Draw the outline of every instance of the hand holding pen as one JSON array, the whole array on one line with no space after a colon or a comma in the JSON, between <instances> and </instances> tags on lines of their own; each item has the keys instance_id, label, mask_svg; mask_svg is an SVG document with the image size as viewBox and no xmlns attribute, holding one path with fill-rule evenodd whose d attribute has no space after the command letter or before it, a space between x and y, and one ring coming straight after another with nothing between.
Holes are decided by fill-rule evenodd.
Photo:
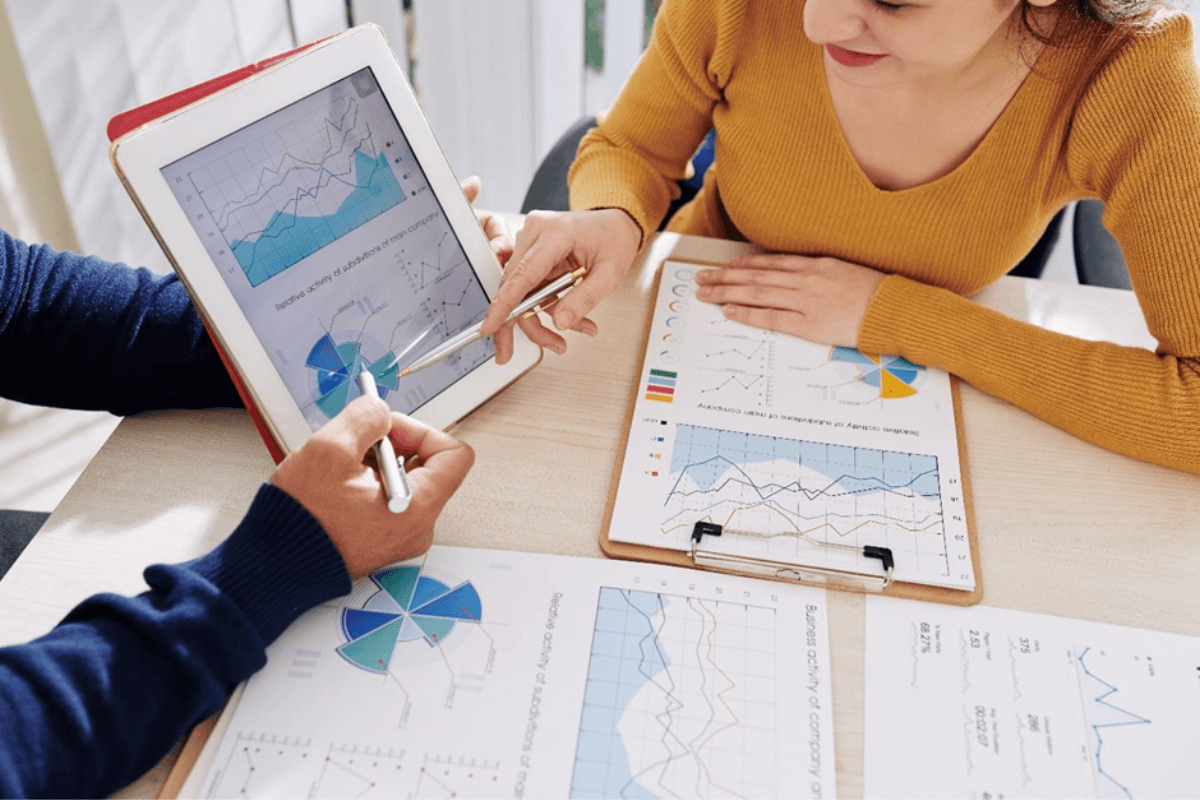
<instances>
[{"instance_id":1,"label":"hand holding pen","mask_svg":"<svg viewBox=\"0 0 1200 800\"><path fill-rule=\"evenodd\" d=\"M579 267L548 284L521 302L509 315L506 322L516 321L533 316L557 302L570 288L586 274L586 268ZM404 377L439 362L484 337L482 330L483 322L470 327L449 339L400 371L399 376ZM386 369L395 366L404 355L403 351Z\"/></svg>"},{"instance_id":2,"label":"hand holding pen","mask_svg":"<svg viewBox=\"0 0 1200 800\"><path fill-rule=\"evenodd\" d=\"M319 522L343 558L351 577L359 577L380 567L421 554L431 545L435 521L474 463L472 448L439 430L388 409L385 403L364 396L354 400L292 453L275 470L269 481L297 501ZM364 457L384 439L399 454L412 459L407 476L412 490L411 502L403 514L392 513L382 499L380 474ZM290 506L277 504L272 509L286 522Z\"/></svg>"},{"instance_id":3,"label":"hand holding pen","mask_svg":"<svg viewBox=\"0 0 1200 800\"><path fill-rule=\"evenodd\" d=\"M512 356L511 314L524 299L566 262L572 271L581 265L587 269L584 279L553 308L553 325L559 330L574 330L593 336L599 331L596 324L587 316L605 296L615 290L631 266L641 243L641 229L627 213L616 208L579 212L532 212L525 219L524 227L517 235L515 248L506 268L505 277L481 327L481 334L494 336L497 363L505 364ZM521 319L518 323L531 341L561 354L566 351L566 339L543 324L536 314Z\"/></svg>"},{"instance_id":4,"label":"hand holding pen","mask_svg":"<svg viewBox=\"0 0 1200 800\"><path fill-rule=\"evenodd\" d=\"M412 493L403 461L398 459L389 437L385 435L375 446L376 457L387 499L387 507L392 513L399 514L406 510L412 498ZM376 399L380 399L375 378L368 368L364 367L358 374L357 378L362 395Z\"/></svg>"}]
</instances>

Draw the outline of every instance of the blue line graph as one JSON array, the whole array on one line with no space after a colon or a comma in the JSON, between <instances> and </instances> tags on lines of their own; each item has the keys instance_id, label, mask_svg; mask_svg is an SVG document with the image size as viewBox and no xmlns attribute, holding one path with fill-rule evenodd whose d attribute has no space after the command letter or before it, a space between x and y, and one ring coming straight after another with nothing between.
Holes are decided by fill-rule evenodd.
<instances>
[{"instance_id":1,"label":"blue line graph","mask_svg":"<svg viewBox=\"0 0 1200 800\"><path fill-rule=\"evenodd\" d=\"M332 214L321 216L302 216L282 210L275 210L266 227L252 239L235 239L230 242L232 252L241 266L252 286L257 286L365 223L404 201L406 197L388 163L387 154L382 151L375 159L359 150L354 150L355 187ZM319 181L314 189L296 188L293 198L285 207L298 208L302 197L315 198L329 182L323 184Z\"/></svg>"},{"instance_id":2,"label":"blue line graph","mask_svg":"<svg viewBox=\"0 0 1200 800\"><path fill-rule=\"evenodd\" d=\"M1008 651L1013 691L1013 701L1015 702L1021 698L1022 694L1017 665L1017 647L1010 637L1008 640Z\"/></svg>"},{"instance_id":3,"label":"blue line graph","mask_svg":"<svg viewBox=\"0 0 1200 800\"><path fill-rule=\"evenodd\" d=\"M1105 769L1104 760L1105 730L1152 724L1151 720L1120 707L1109 700L1120 691L1117 687L1104 680L1090 670L1085 659L1092 650L1089 646L1076 654L1076 659L1082 673L1080 677L1084 706L1084 713L1093 741L1094 762L1097 774L1102 777L1123 797L1134 798L1129 788Z\"/></svg>"},{"instance_id":4,"label":"blue line graph","mask_svg":"<svg viewBox=\"0 0 1200 800\"><path fill-rule=\"evenodd\" d=\"M614 797L618 798L776 796L774 774L746 765L747 754L773 763L775 732L773 655L777 621L773 609L641 591L601 587L570 793L571 798ZM751 698L745 686L753 681L759 694Z\"/></svg>"},{"instance_id":5,"label":"blue line graph","mask_svg":"<svg viewBox=\"0 0 1200 800\"><path fill-rule=\"evenodd\" d=\"M948 574L938 466L934 456L815 442L680 424L676 430L671 466L672 484L664 499L663 532L686 531L700 518L763 535L845 542L849 544L882 544L940 559L939 572Z\"/></svg>"},{"instance_id":6,"label":"blue line graph","mask_svg":"<svg viewBox=\"0 0 1200 800\"><path fill-rule=\"evenodd\" d=\"M1027 741L1025 735L1025 731L1027 726L1021 713L1015 713L1015 718L1018 744L1018 748L1022 787L1027 786L1033 780L1029 770L1029 763L1027 753Z\"/></svg>"}]
</instances>

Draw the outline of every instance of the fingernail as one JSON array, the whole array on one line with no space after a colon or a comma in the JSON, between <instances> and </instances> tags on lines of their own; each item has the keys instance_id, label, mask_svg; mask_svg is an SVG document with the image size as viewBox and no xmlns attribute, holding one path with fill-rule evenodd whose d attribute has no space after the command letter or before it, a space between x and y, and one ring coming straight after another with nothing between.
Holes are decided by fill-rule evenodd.
<instances>
[{"instance_id":1,"label":"fingernail","mask_svg":"<svg viewBox=\"0 0 1200 800\"><path fill-rule=\"evenodd\" d=\"M561 330L565 330L570 328L575 323L576 319L574 315L568 312L560 312L554 316L554 323L557 328Z\"/></svg>"},{"instance_id":2,"label":"fingernail","mask_svg":"<svg viewBox=\"0 0 1200 800\"><path fill-rule=\"evenodd\" d=\"M556 354L561 355L565 354L566 348L566 344L558 342L551 345L551 349L553 349Z\"/></svg>"}]
</instances>

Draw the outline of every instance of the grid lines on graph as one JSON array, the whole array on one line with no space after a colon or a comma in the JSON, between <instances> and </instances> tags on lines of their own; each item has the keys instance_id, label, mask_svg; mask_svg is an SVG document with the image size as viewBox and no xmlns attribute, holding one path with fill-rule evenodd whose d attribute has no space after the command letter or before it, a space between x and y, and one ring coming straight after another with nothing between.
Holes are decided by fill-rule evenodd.
<instances>
[{"instance_id":1,"label":"grid lines on graph","mask_svg":"<svg viewBox=\"0 0 1200 800\"><path fill-rule=\"evenodd\" d=\"M571 797L770 796L776 795L776 677L775 673L776 613L773 608L653 592L602 587L600 593L571 788Z\"/></svg>"},{"instance_id":2,"label":"grid lines on graph","mask_svg":"<svg viewBox=\"0 0 1200 800\"><path fill-rule=\"evenodd\" d=\"M794 556L813 550L805 542L831 542L859 547L869 544L889 547L927 573L946 575L950 572L936 456L834 444L688 425L677 425L671 464L671 488L664 499L661 531L676 538L688 536L696 520L713 521L741 534L735 540L740 553ZM810 554L832 561L855 557L842 552L819 549Z\"/></svg>"}]
</instances>

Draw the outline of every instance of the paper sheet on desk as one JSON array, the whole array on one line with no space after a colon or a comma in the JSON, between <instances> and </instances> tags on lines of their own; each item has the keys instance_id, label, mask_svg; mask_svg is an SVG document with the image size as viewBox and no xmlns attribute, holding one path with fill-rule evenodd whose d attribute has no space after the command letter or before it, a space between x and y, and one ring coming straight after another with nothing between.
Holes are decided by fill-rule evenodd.
<instances>
[{"instance_id":1,"label":"paper sheet on desk","mask_svg":"<svg viewBox=\"0 0 1200 800\"><path fill-rule=\"evenodd\" d=\"M713 551L751 558L877 573L879 567L860 552L863 545L885 546L894 551L896 581L971 591L976 585L950 375L893 356L865 354L850 348L832 347L727 320L718 305L695 299L697 264L665 261L661 275L608 536L612 541L685 551L690 548L693 524L702 519L738 532L706 543Z\"/></svg>"},{"instance_id":2,"label":"paper sheet on desk","mask_svg":"<svg viewBox=\"0 0 1200 800\"><path fill-rule=\"evenodd\" d=\"M1200 797L1200 639L987 607L961 608L868 597L866 632L864 794L866 798L1034 797L1117 798Z\"/></svg>"},{"instance_id":3,"label":"paper sheet on desk","mask_svg":"<svg viewBox=\"0 0 1200 800\"><path fill-rule=\"evenodd\" d=\"M435 547L426 558L360 581L350 596L305 615L270 648L268 663L225 714L183 796L436 797L828 797L836 795L825 591L652 565L510 552Z\"/></svg>"}]
</instances>

